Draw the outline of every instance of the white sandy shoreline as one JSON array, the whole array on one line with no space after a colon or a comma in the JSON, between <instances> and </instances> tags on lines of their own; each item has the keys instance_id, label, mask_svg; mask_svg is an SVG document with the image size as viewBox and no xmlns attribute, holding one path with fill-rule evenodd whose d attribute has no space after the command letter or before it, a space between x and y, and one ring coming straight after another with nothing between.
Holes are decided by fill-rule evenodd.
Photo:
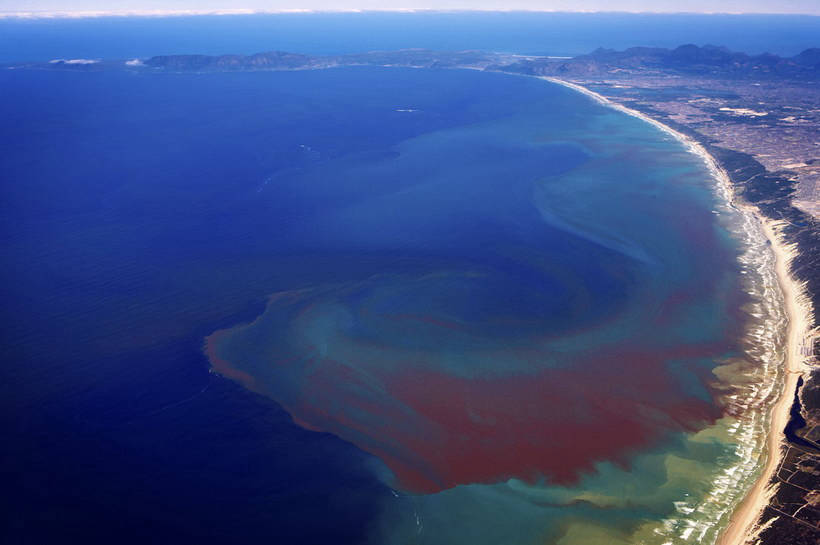
<instances>
[{"instance_id":1,"label":"white sandy shoreline","mask_svg":"<svg viewBox=\"0 0 820 545\"><path fill-rule=\"evenodd\" d=\"M728 525L718 541L718 545L739 545L747 542L752 536L755 529L754 525L774 492L769 483L774 474L783 454L784 436L782 431L788 422L790 409L798 380L806 370L801 352L801 347L807 336L812 318L802 286L792 278L789 271L791 261L796 254L795 248L784 243L778 233L776 223L761 217L762 227L767 238L772 244L772 248L776 259L775 264L778 280L784 296L784 301L789 321L785 362L785 375L782 392L771 409L770 426L767 442L768 457L760 476L733 514Z\"/></svg>"},{"instance_id":2,"label":"white sandy shoreline","mask_svg":"<svg viewBox=\"0 0 820 545\"><path fill-rule=\"evenodd\" d=\"M797 253L796 247L785 242L779 232L779 224L763 216L755 206L736 202L731 182L727 174L699 142L640 112L616 103L580 85L547 76L542 79L567 87L591 97L598 102L649 123L675 138L706 163L717 183L719 192L731 207L753 215L759 222L763 233L770 243L775 257L775 267L779 286L783 294L788 323L785 351L785 363L783 387L770 409L769 427L767 436L766 461L758 478L731 514L728 524L716 541L720 545L742 545L751 539L755 530L755 524L774 492L768 485L783 454L784 436L782 432L787 423L794 392L799 378L807 369L800 349L811 336L810 328L813 321L813 311L803 285L792 278L790 271L791 261Z\"/></svg>"}]
</instances>

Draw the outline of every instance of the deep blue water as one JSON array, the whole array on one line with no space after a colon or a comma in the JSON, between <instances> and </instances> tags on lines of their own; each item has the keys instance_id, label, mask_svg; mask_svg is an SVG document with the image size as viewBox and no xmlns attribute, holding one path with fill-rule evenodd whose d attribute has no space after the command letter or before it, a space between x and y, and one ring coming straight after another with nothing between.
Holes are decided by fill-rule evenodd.
<instances>
[{"instance_id":1,"label":"deep blue water","mask_svg":"<svg viewBox=\"0 0 820 545\"><path fill-rule=\"evenodd\" d=\"M435 337L423 323L416 336L379 318L354 323L352 337L434 352L444 343L457 354L467 345L514 350L508 362L514 373L532 362L514 348L531 338L587 330L604 319L620 319L600 334L592 328L582 344L594 366L612 338L630 348L619 364L642 360L645 326L635 308L649 308L659 325L648 353L665 350L672 361L681 342L703 348L705 361L674 364L682 384L674 416L699 422L709 398L697 377L713 365L707 356L732 349L725 320L732 307L734 253L714 232L708 176L681 148L642 123L595 105L574 92L533 79L477 72L363 68L282 73L191 74L83 73L15 70L0 72L0 240L2 244L0 418L7 523L2 528L4 542L360 543L391 497L376 459L335 436L303 430L276 403L211 374L201 346L206 335L259 316L270 293L332 283L346 285L345 302L386 315L396 311L466 324L467 337ZM586 394L597 403L619 389L665 412L668 395L613 380ZM473 362L447 357L457 376L470 375ZM559 355L573 347L556 349L555 367L572 366ZM324 321L306 328L323 336ZM613 180L612 191L599 191L604 181ZM416 278L404 286L396 274ZM675 310L689 299L698 304Z\"/></svg>"},{"instance_id":2,"label":"deep blue water","mask_svg":"<svg viewBox=\"0 0 820 545\"><path fill-rule=\"evenodd\" d=\"M314 54L357 53L376 49L423 48L442 50L482 49L517 53L571 56L587 53L599 47L624 49L633 46L675 47L687 43L723 45L733 49L750 53L769 52L782 55L794 55L809 47L817 47L820 33L820 17L777 15L681 15L617 14L449 13L431 14L362 13L340 14L172 17L166 18L114 18L67 20L0 20L0 62L47 60L63 57L80 58L127 58L169 54L249 54L261 51L278 50Z\"/></svg>"},{"instance_id":3,"label":"deep blue water","mask_svg":"<svg viewBox=\"0 0 820 545\"><path fill-rule=\"evenodd\" d=\"M323 165L364 165L395 153L393 144L429 132L506 117L530 102L545 107L544 83L468 72L341 70L316 72L189 75L82 74L23 71L0 72L0 149L0 235L3 245L0 393L6 523L1 530L6 543L68 542L291 542L357 542L388 490L374 476L371 457L332 436L303 431L277 405L210 374L201 346L206 334L258 315L269 293L329 277L344 282L402 258L385 251L305 252L288 240L316 240L293 229L290 214L309 213L322 203L292 183L304 172L322 173ZM327 187L315 195L344 199ZM394 110L410 107L422 110L420 116ZM476 78L481 78L482 92L475 93ZM512 81L517 101L509 102Z\"/></svg>"},{"instance_id":4,"label":"deep blue water","mask_svg":"<svg viewBox=\"0 0 820 545\"><path fill-rule=\"evenodd\" d=\"M201 345L206 334L259 316L270 293L323 281L354 282L377 270L421 271L441 256L476 259L486 241L505 240L492 223L425 223L426 212L421 203L379 234L417 248L440 226L475 232L475 240L434 238L423 262L382 246L364 220L354 228L336 217L319 224L326 235L300 231L301 219L332 203L353 204L356 196L328 184L330 174L359 171L395 159L398 144L428 134L505 122L523 128L528 109L545 117L556 104L577 108L579 99L535 80L476 73L366 69L290 73L185 75L0 71L0 241L3 251L0 285L0 445L3 481L1 541L9 543L75 542L248 543L359 543L391 494L373 469L374 458L334 436L304 431L274 402L209 373ZM472 48L571 56L599 47L715 43L750 52L796 53L815 44L820 18L587 15L361 15L26 21L0 21L0 61L43 60L58 57L136 57L173 53L245 53L273 49L310 53L339 53L405 47ZM507 304L530 318L558 311L550 326L560 329L563 303L527 297L537 278L528 267L514 262L483 286L482 307L473 307L463 284L450 293L465 316L496 313ZM540 158L495 144L483 158L529 171L561 172L584 163L596 150L563 145ZM602 309L616 314L628 292L630 267L615 266L622 281L614 288L590 272L587 280ZM572 193L554 187L543 196L561 204L557 215L583 213ZM618 253L634 252L627 242L592 233ZM362 247L332 251L339 240L353 238L362 228ZM382 334L378 324L360 324L359 335ZM717 314L708 308L690 318L699 325ZM680 368L680 381L698 386L693 374ZM510 334L495 324L480 335ZM459 206L462 212L481 200L474 195ZM628 134L642 139L650 129L641 126ZM411 169L407 177L390 183L413 185ZM528 228L537 223L534 215L520 218ZM528 290L509 290L511 277ZM621 169L618 175L632 179L639 172ZM372 213L373 226L391 217ZM513 196L492 205L518 205ZM708 192L700 187L692 191L708 202ZM681 279L695 273L680 265ZM654 189L643 197L658 199Z\"/></svg>"},{"instance_id":5,"label":"deep blue water","mask_svg":"<svg viewBox=\"0 0 820 545\"><path fill-rule=\"evenodd\" d=\"M200 347L205 334L260 312L265 296L299 272L308 283L311 269L323 267L298 256L271 255L272 235L281 224L274 195L258 192L275 173L342 156L382 152L398 139L435 127L464 122L471 99L455 78L452 93L433 92L425 85L405 89L399 78L367 91L341 73L183 77L18 72L2 74L3 101L0 131L2 195L2 365L0 385L5 505L2 533L5 543L82 542L290 542L356 541L385 489L363 466L370 459L338 439L301 430L276 406L210 374ZM425 122L388 120L395 104L421 104L436 113ZM361 269L359 259L333 260L339 278ZM337 88L331 97L317 82ZM493 101L492 93L475 100Z\"/></svg>"}]
</instances>

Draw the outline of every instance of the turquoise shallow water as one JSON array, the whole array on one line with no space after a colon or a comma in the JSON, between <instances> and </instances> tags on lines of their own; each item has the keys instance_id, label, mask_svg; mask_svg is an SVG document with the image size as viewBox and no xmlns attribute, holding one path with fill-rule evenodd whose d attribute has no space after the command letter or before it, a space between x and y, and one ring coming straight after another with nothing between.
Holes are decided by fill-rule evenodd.
<instances>
[{"instance_id":1,"label":"turquoise shallow water","mask_svg":"<svg viewBox=\"0 0 820 545\"><path fill-rule=\"evenodd\" d=\"M583 542L599 534L625 540L676 512L675 502L708 486L674 467L703 464L717 468L734 447L715 441L694 444L686 437L715 423L723 414L722 390L711 370L737 353L746 296L739 283L739 247L715 214L714 180L701 162L670 137L639 120L600 105L572 91L538 80L486 74L434 73L446 88L451 78L494 82L510 94L501 104L471 106L472 120L397 141L388 152L331 162L278 179L280 195L305 210L284 228L304 253L354 253L367 265L360 277L340 283L330 267L324 280L273 293L265 312L253 322L218 332L209 339L208 352L217 370L278 401L303 427L333 433L379 458L381 478L398 493L386 506L376 542L495 543ZM387 80L400 74L409 85L420 84L434 72L380 72ZM423 118L430 113L409 103L402 114Z\"/></svg>"}]
</instances>

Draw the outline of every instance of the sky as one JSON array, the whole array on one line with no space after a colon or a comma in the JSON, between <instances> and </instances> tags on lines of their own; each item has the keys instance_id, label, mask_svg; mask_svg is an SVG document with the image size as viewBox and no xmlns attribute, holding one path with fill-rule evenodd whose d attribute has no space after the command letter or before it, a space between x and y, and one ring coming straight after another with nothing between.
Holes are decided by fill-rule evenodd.
<instances>
[{"instance_id":1,"label":"sky","mask_svg":"<svg viewBox=\"0 0 820 545\"><path fill-rule=\"evenodd\" d=\"M237 0L0 0L0 13L34 16L72 16L112 14L215 13L239 13L253 11L302 11L397 10L529 10L552 11L617 11L670 13L679 12L702 13L771 13L820 15L820 0Z\"/></svg>"}]
</instances>

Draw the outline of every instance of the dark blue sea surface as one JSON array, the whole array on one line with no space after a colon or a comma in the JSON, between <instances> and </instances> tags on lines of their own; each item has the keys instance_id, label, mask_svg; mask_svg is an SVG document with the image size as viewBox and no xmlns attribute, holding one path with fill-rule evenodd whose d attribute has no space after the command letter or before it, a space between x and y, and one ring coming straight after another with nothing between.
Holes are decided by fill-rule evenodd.
<instances>
[{"instance_id":1,"label":"dark blue sea surface","mask_svg":"<svg viewBox=\"0 0 820 545\"><path fill-rule=\"evenodd\" d=\"M680 444L680 434L719 417L707 380L716 358L735 350L733 316L738 306L734 247L709 213L714 201L706 171L676 143L636 120L593 103L572 91L531 78L463 71L353 68L306 72L211 74L80 73L18 70L0 72L0 240L3 246L0 393L4 480L3 542L358 543L372 538L394 493L388 485L426 491L517 476L573 483L612 456L623 464L638 450ZM302 390L296 373L256 394L210 372L202 343L209 334L261 316L260 324L284 324L237 346L266 366L273 355L304 357L302 340L352 366L376 364L399 397L448 424L475 426L461 421L460 406L424 406L448 399L506 408L516 417L509 441L523 441L518 458L482 452L473 465L456 462L431 475L390 461L379 449L340 428L324 434L300 428L274 400L283 403L306 428L324 428L288 404L302 401L309 417L337 401L333 382ZM596 422L583 407L627 416L575 441L572 457L555 455L544 468L538 429L556 424L556 437L573 437L573 428ZM532 505L521 510L521 542L558 531L564 510L544 518ZM607 512L613 527L627 528L645 516L632 508ZM372 421L379 413L367 405L338 407L335 416ZM465 487L467 500L432 494L425 508L478 501ZM440 455L467 459L445 434ZM294 305L280 311L268 296L288 293ZM522 414L516 399L548 404ZM480 509L456 522L472 528ZM578 520L599 515L580 508L571 515ZM437 524L470 537L445 517ZM579 409L552 421L569 402ZM486 377L508 382L508 390L497 389ZM404 369L401 357L427 363ZM671 494L657 509L672 510ZM398 442L412 450L418 437Z\"/></svg>"},{"instance_id":2,"label":"dark blue sea surface","mask_svg":"<svg viewBox=\"0 0 820 545\"><path fill-rule=\"evenodd\" d=\"M299 209L284 210L276 188L280 177L334 160L366 162L371 155L389 154L394 142L428 131L504 114L507 88L501 79L490 80L486 93L472 93L469 74L406 73L385 77L378 71L345 71L201 76L3 72L0 141L2 269L2 364L0 386L4 480L4 542L207 542L356 542L386 489L366 468L371 458L333 436L303 431L278 406L210 374L201 347L206 334L260 313L270 292L326 275L329 265L339 280L360 275L369 262L357 254L314 258L280 247L281 235ZM423 117L393 111L411 105L429 112Z\"/></svg>"},{"instance_id":3,"label":"dark blue sea surface","mask_svg":"<svg viewBox=\"0 0 820 545\"><path fill-rule=\"evenodd\" d=\"M406 48L426 48L440 50L476 49L527 54L570 56L588 53L599 47L622 49L635 46L675 47L687 43L720 45L752 54L769 53L790 56L817 45L817 37L820 33L820 17L787 15L730 15L593 13L364 13L335 13L176 17L115 17L80 19L0 20L0 62L41 61L57 58L128 58L170 54L250 54L262 51L279 50L311 54L335 54Z\"/></svg>"}]
</instances>

